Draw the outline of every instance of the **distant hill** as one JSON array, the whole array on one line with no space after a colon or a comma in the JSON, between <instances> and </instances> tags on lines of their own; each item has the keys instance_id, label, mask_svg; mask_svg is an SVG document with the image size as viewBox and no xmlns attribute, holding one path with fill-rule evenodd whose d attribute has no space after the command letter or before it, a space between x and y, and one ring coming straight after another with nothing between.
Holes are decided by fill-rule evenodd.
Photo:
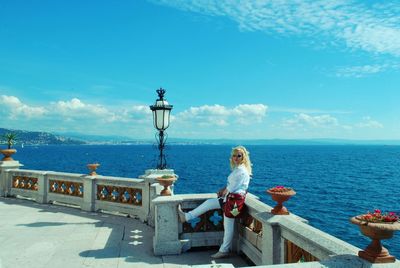
<instances>
[{"instance_id":1,"label":"distant hill","mask_svg":"<svg viewBox=\"0 0 400 268\"><path fill-rule=\"evenodd\" d=\"M112 135L90 135L72 132L59 133L55 134L46 132L39 132L19 130L13 130L0 128L0 136L1 136L8 132L15 132L18 136L17 144L34 145L45 145L49 144L56 145L69 145L92 144L121 145L150 144L156 144L156 140L151 138L145 139L135 139L124 136ZM167 141L168 145L246 145L400 145L400 140L358 140L336 139L255 139L251 140L235 139L191 139L170 137Z\"/></svg>"},{"instance_id":2,"label":"distant hill","mask_svg":"<svg viewBox=\"0 0 400 268\"><path fill-rule=\"evenodd\" d=\"M124 143L128 143L133 141L133 139L125 136L111 135L92 135L74 132L61 132L56 134L61 136L68 137L73 139L80 140L84 141L88 143L98 143L103 144L101 143L111 144L115 143L116 144Z\"/></svg>"},{"instance_id":3,"label":"distant hill","mask_svg":"<svg viewBox=\"0 0 400 268\"><path fill-rule=\"evenodd\" d=\"M86 142L81 140L71 138L52 134L47 132L39 132L20 130L16 130L10 129L0 128L0 137L1 137L6 133L12 132L17 134L17 144L32 145L75 145L86 144ZM0 139L4 144L4 139L0 138Z\"/></svg>"},{"instance_id":4,"label":"distant hill","mask_svg":"<svg viewBox=\"0 0 400 268\"><path fill-rule=\"evenodd\" d=\"M400 140L358 140L336 139L255 139L251 140L231 139L190 139L170 138L168 141L169 144L190 144L197 145L195 144L222 145L286 145L400 145Z\"/></svg>"}]
</instances>

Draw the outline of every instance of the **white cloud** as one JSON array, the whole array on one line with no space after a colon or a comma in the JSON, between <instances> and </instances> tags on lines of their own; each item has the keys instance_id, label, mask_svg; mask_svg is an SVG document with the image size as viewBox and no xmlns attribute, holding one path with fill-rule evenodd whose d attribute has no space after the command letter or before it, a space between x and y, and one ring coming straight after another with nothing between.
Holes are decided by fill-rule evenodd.
<instances>
[{"instance_id":1,"label":"white cloud","mask_svg":"<svg viewBox=\"0 0 400 268\"><path fill-rule=\"evenodd\" d=\"M382 64L380 65L377 64L373 65L367 65L359 66L343 67L338 69L336 75L336 76L341 77L355 77L359 78L367 75L381 72L387 69L396 66L390 66L387 64Z\"/></svg>"},{"instance_id":2,"label":"white cloud","mask_svg":"<svg viewBox=\"0 0 400 268\"><path fill-rule=\"evenodd\" d=\"M104 107L100 105L87 104L76 98L74 98L69 101L59 101L53 104L53 111L67 117L84 117L99 116L104 117L109 116L113 116L113 113L108 110Z\"/></svg>"},{"instance_id":3,"label":"white cloud","mask_svg":"<svg viewBox=\"0 0 400 268\"><path fill-rule=\"evenodd\" d=\"M383 124L377 121L372 119L371 117L367 116L365 118L364 116L361 122L356 124L356 127L363 128L383 128Z\"/></svg>"},{"instance_id":4,"label":"white cloud","mask_svg":"<svg viewBox=\"0 0 400 268\"><path fill-rule=\"evenodd\" d=\"M282 120L281 126L291 130L295 129L310 130L328 130L333 132L331 133L340 133L338 131L354 131L357 129L365 128L376 129L383 128L384 125L368 116L363 117L361 122L357 123L347 124L340 124L338 119L327 114L323 115L312 116L304 113L295 114L292 118Z\"/></svg>"},{"instance_id":5,"label":"white cloud","mask_svg":"<svg viewBox=\"0 0 400 268\"><path fill-rule=\"evenodd\" d=\"M143 105L135 105L127 107L122 107L112 108L97 104L89 104L84 102L77 98L74 98L68 101L59 101L52 104L51 108L53 113L58 115L65 120L70 121L78 121L85 122L89 120L93 123L99 122L112 123L123 123L142 124L151 122L152 114L149 106Z\"/></svg>"},{"instance_id":6,"label":"white cloud","mask_svg":"<svg viewBox=\"0 0 400 268\"><path fill-rule=\"evenodd\" d=\"M251 124L255 122L261 122L265 116L268 108L265 104L242 104L235 106L237 107L230 108L216 104L217 105L205 105L197 107L192 107L176 115L174 119L178 121L189 122L197 124L204 126L210 125L219 126L226 126L235 123L245 125Z\"/></svg>"},{"instance_id":7,"label":"white cloud","mask_svg":"<svg viewBox=\"0 0 400 268\"><path fill-rule=\"evenodd\" d=\"M128 108L124 108L120 113L120 120L124 122L129 122L141 123L152 122L152 111L150 110L148 105L136 105Z\"/></svg>"},{"instance_id":8,"label":"white cloud","mask_svg":"<svg viewBox=\"0 0 400 268\"><path fill-rule=\"evenodd\" d=\"M8 115L9 117L14 118L21 116L28 118L30 118L41 117L47 113L47 112L46 108L42 107L38 107L30 106L21 102L17 97L13 96L1 95L0 98L0 104L3 108L2 112Z\"/></svg>"},{"instance_id":9,"label":"white cloud","mask_svg":"<svg viewBox=\"0 0 400 268\"><path fill-rule=\"evenodd\" d=\"M283 107L276 106L272 107L269 107L269 111L272 112L276 112L293 113L298 114L302 113L307 114L322 114L326 113L333 114L349 114L353 113L349 110L333 110L313 109L305 108L287 107Z\"/></svg>"},{"instance_id":10,"label":"white cloud","mask_svg":"<svg viewBox=\"0 0 400 268\"><path fill-rule=\"evenodd\" d=\"M240 104L233 109L233 114L235 114L239 116L253 116L259 119L265 116L265 115L267 111L267 106L262 104Z\"/></svg>"},{"instance_id":11,"label":"white cloud","mask_svg":"<svg viewBox=\"0 0 400 268\"><path fill-rule=\"evenodd\" d=\"M322 128L326 128L335 127L339 125L337 118L333 117L330 115L321 115L313 116L303 113L299 113L301 114L297 114L292 118L283 120L282 126L289 128L304 127Z\"/></svg>"},{"instance_id":12,"label":"white cloud","mask_svg":"<svg viewBox=\"0 0 400 268\"><path fill-rule=\"evenodd\" d=\"M316 0L308 0L278 1L274 0L254 1L242 1L218 0L212 1L194 0L190 1L184 0L159 0L154 2L174 7L186 11L195 12L213 16L225 16L238 23L239 29L247 31L261 31L271 34L277 33L284 36L293 35L307 35L310 39L310 44L317 44L324 43L330 45L340 44L351 49L359 49L374 53L382 53L400 56L400 23L399 8L392 8L399 4L387 2L370 7L363 2L338 0L334 1Z\"/></svg>"},{"instance_id":13,"label":"white cloud","mask_svg":"<svg viewBox=\"0 0 400 268\"><path fill-rule=\"evenodd\" d=\"M239 133L245 129L247 133L242 137L261 138L271 131L285 130L282 135L299 135L306 133L319 136L347 133L357 131L365 132L365 129L383 129L383 124L367 116L357 123L352 123L340 124L337 118L327 113L311 114L303 112L296 113L290 118L284 119L279 127L273 125L273 121L268 124L262 124L270 108L263 104L240 104L233 107L229 107L215 104L192 107L179 113L171 115L171 127L168 131L176 137L183 137L187 135L194 138L205 137L231 137L232 133ZM114 134L140 137L151 136L154 130L152 123L152 114L148 105L114 106L108 106L90 103L76 98L68 100L60 100L56 102L44 104L40 106L32 106L23 102L14 96L0 95L0 113L3 119L3 125L14 128L47 131L74 131L95 134Z\"/></svg>"},{"instance_id":14,"label":"white cloud","mask_svg":"<svg viewBox=\"0 0 400 268\"><path fill-rule=\"evenodd\" d=\"M56 122L59 124L77 124L81 126L91 126L104 123L123 123L142 124L151 122L151 112L148 106L142 105L136 105L128 107L114 108L114 109L97 104L89 104L77 98L74 98L70 100L62 100L44 105L44 107L39 106L37 107L28 105L22 102L15 96L0 95L0 113L12 120L32 119L41 120L48 123L52 122Z\"/></svg>"}]
</instances>

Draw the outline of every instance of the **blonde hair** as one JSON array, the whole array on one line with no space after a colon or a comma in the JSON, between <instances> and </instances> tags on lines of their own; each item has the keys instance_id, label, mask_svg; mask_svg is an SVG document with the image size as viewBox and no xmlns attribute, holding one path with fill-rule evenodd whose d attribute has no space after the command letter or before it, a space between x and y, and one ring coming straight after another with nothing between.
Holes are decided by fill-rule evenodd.
<instances>
[{"instance_id":1,"label":"blonde hair","mask_svg":"<svg viewBox=\"0 0 400 268\"><path fill-rule=\"evenodd\" d=\"M244 146L238 146L234 148L233 148L231 152L230 162L230 166L232 170L236 165L233 161L233 155L236 153L241 153L243 157L242 158L241 162L238 164L243 164L247 170L250 176L252 175L252 165L250 159L250 154L246 149Z\"/></svg>"}]
</instances>

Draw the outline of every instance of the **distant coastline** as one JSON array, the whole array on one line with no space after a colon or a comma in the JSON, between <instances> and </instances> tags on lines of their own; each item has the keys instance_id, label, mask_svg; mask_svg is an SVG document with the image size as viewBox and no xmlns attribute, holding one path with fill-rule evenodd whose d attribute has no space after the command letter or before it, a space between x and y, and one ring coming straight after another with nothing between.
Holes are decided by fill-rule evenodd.
<instances>
[{"instance_id":1,"label":"distant coastline","mask_svg":"<svg viewBox=\"0 0 400 268\"><path fill-rule=\"evenodd\" d=\"M132 139L128 137L114 136L89 135L78 133L52 133L0 128L0 135L3 135L8 132L15 132L18 136L17 147L22 145L26 146L51 145L151 145L155 144L155 140L149 139ZM337 139L279 139L255 139L251 140L231 139L197 139L175 138L169 138L167 142L171 145L235 145L239 144L246 145L377 145L400 146L400 140L359 140Z\"/></svg>"}]
</instances>

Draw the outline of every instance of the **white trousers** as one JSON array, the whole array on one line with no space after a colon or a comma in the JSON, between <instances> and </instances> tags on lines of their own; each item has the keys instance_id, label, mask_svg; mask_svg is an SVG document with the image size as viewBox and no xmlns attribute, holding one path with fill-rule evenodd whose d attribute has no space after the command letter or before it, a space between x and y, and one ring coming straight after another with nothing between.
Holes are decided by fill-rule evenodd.
<instances>
[{"instance_id":1,"label":"white trousers","mask_svg":"<svg viewBox=\"0 0 400 268\"><path fill-rule=\"evenodd\" d=\"M224 253L229 252L232 244L232 242L234 231L234 225L235 219L233 218L229 218L224 215L224 236L222 245L220 247L219 251ZM189 221L201 215L210 210L220 208L220 204L217 198L211 198L213 199L209 199L204 202L199 206L191 211L185 214L186 221Z\"/></svg>"}]
</instances>

